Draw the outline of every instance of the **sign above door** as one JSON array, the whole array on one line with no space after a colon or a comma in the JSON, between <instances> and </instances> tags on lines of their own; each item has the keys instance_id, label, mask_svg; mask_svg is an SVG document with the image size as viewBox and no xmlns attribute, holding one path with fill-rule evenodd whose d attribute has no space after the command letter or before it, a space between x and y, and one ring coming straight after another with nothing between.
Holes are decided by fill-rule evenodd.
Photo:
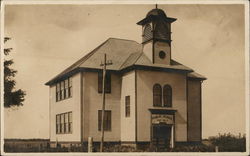
<instances>
[{"instance_id":1,"label":"sign above door","mask_svg":"<svg viewBox=\"0 0 250 156\"><path fill-rule=\"evenodd\" d=\"M152 114L152 124L174 124L174 120L173 115L163 114Z\"/></svg>"}]
</instances>

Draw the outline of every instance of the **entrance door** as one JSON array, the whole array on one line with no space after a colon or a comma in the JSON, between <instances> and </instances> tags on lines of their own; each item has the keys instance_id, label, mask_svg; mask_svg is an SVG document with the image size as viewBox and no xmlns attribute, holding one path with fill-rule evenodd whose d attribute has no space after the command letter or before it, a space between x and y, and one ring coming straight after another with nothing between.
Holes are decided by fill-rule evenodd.
<instances>
[{"instance_id":1,"label":"entrance door","mask_svg":"<svg viewBox=\"0 0 250 156\"><path fill-rule=\"evenodd\" d=\"M159 150L161 149L165 149L170 147L171 131L171 125L155 124L156 125L152 125L152 141L153 145L155 145Z\"/></svg>"}]
</instances>

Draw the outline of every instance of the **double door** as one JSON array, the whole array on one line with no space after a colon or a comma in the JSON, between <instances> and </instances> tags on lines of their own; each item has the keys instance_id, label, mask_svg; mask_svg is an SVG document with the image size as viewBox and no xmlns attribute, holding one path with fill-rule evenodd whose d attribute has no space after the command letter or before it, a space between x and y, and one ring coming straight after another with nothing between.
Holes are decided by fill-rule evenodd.
<instances>
[{"instance_id":1,"label":"double door","mask_svg":"<svg viewBox=\"0 0 250 156\"><path fill-rule=\"evenodd\" d=\"M153 124L152 127L152 144L158 148L156 149L163 149L170 148L171 135L172 125L162 124Z\"/></svg>"}]
</instances>

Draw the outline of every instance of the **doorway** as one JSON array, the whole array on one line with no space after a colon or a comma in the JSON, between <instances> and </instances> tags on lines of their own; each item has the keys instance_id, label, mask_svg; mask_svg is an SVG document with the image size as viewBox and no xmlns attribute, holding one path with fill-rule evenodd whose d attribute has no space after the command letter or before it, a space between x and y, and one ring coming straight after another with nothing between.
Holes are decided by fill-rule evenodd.
<instances>
[{"instance_id":1,"label":"doorway","mask_svg":"<svg viewBox=\"0 0 250 156\"><path fill-rule=\"evenodd\" d=\"M153 147L154 145L157 149L158 150L162 150L170 148L171 135L171 131L172 125L162 124L152 124L152 141Z\"/></svg>"}]
</instances>

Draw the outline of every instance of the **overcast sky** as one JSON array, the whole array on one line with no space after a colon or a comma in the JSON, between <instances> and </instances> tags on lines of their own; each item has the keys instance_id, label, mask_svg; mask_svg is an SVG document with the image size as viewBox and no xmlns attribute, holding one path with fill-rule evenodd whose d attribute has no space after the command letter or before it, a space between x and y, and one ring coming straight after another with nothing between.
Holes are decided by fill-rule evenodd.
<instances>
[{"instance_id":1,"label":"overcast sky","mask_svg":"<svg viewBox=\"0 0 250 156\"><path fill-rule=\"evenodd\" d=\"M13 50L8 58L13 58L15 63L12 67L19 71L16 77L17 83L17 87L25 90L27 94L23 107L16 109L5 109L5 138L49 138L49 88L43 84L110 37L129 39L134 40L141 43L141 27L135 24L145 17L148 11L155 7L154 5L14 5L5 7L5 35L13 39L6 44L6 47L12 47ZM193 69L208 78L203 84L203 103L202 107L203 135L204 138L221 133L228 132L236 134L245 132L245 85L244 42L244 5L164 5L162 4L157 7L164 10L168 16L177 18L177 21L172 24L172 57L179 62Z\"/></svg>"}]
</instances>

